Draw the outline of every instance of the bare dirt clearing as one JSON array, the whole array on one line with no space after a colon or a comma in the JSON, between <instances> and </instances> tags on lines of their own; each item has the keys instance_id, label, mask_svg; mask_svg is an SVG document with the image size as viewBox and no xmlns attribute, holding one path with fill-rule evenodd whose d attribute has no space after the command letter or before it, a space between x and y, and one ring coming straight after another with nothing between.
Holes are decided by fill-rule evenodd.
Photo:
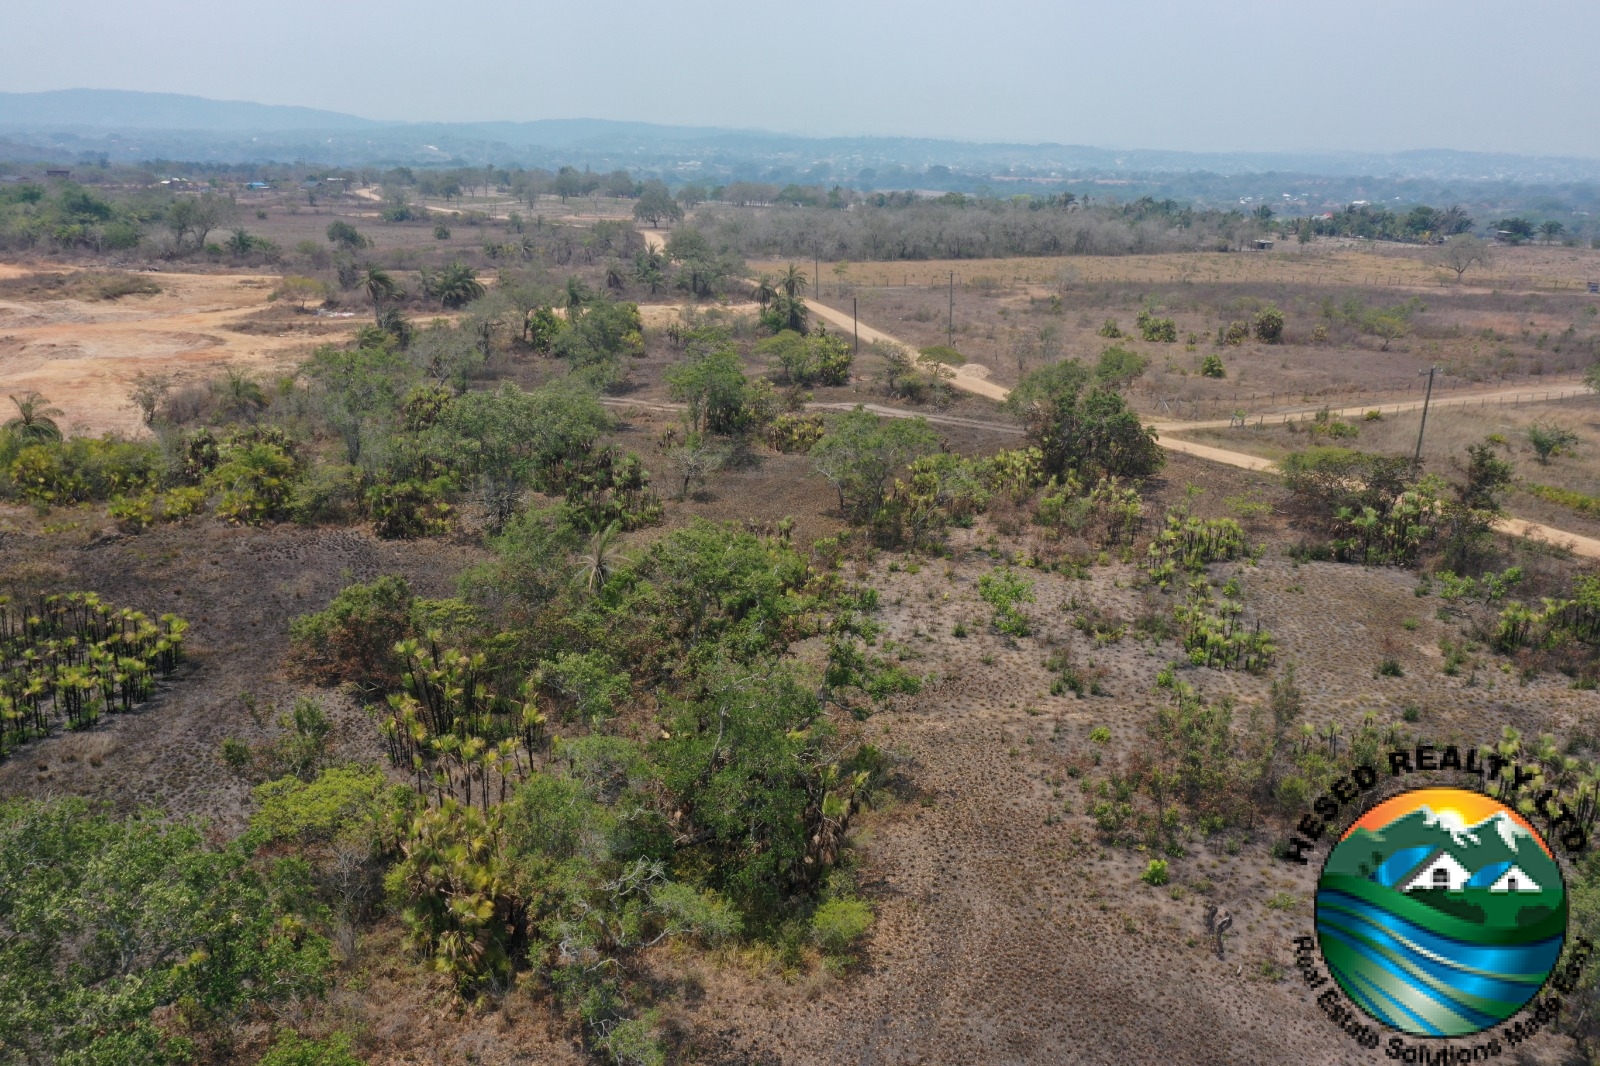
<instances>
[{"instance_id":1,"label":"bare dirt clearing","mask_svg":"<svg viewBox=\"0 0 1600 1066\"><path fill-rule=\"evenodd\" d=\"M129 388L138 374L167 374L181 380L209 376L224 367L234 367L261 377L290 370L314 345L333 334L349 332L351 321L296 314L285 307L271 332L240 332L234 327L271 306L268 299L279 278L269 275L158 274L149 275L162 287L160 294L90 302L68 299L0 300L0 380L8 392L38 391L66 413L64 423L79 432L143 432L139 416L128 400ZM8 274L18 278L39 270L29 269Z\"/></svg>"}]
</instances>

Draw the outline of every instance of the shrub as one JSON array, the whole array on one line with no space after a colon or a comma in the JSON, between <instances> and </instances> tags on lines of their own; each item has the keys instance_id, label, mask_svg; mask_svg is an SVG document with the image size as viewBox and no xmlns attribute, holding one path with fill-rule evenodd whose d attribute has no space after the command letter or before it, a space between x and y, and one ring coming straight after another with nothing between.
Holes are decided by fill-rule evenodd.
<instances>
[{"instance_id":1,"label":"shrub","mask_svg":"<svg viewBox=\"0 0 1600 1066\"><path fill-rule=\"evenodd\" d=\"M1107 475L1144 477L1162 468L1166 459L1154 436L1120 394L1095 382L1091 371L1075 361L1068 360L1033 371L1020 382L1005 402L1010 410L1025 421L1029 443L1043 453L1043 473L1057 477L1072 469L1085 478Z\"/></svg>"},{"instance_id":2,"label":"shrub","mask_svg":"<svg viewBox=\"0 0 1600 1066\"><path fill-rule=\"evenodd\" d=\"M824 435L825 425L821 415L784 414L776 417L766 428L766 440L776 451L787 454L793 453L807 454Z\"/></svg>"},{"instance_id":3,"label":"shrub","mask_svg":"<svg viewBox=\"0 0 1600 1066\"><path fill-rule=\"evenodd\" d=\"M1377 670L1377 676L1398 678L1404 676L1404 672L1400 663L1395 658L1386 658L1380 664Z\"/></svg>"},{"instance_id":4,"label":"shrub","mask_svg":"<svg viewBox=\"0 0 1600 1066\"><path fill-rule=\"evenodd\" d=\"M288 518L294 483L299 471L299 462L282 446L262 439L232 444L224 450L222 461L206 478L207 489L221 492L215 513L231 522L254 525Z\"/></svg>"},{"instance_id":5,"label":"shrub","mask_svg":"<svg viewBox=\"0 0 1600 1066\"><path fill-rule=\"evenodd\" d=\"M1174 343L1177 339L1176 322L1170 318L1157 317L1148 311L1142 311L1138 317L1137 324L1143 339L1152 342Z\"/></svg>"},{"instance_id":6,"label":"shrub","mask_svg":"<svg viewBox=\"0 0 1600 1066\"><path fill-rule=\"evenodd\" d=\"M413 596L405 579L395 576L382 576L368 584L353 584L340 591L325 610L295 618L290 627L290 665L299 675L324 685L347 680L366 689L393 690L400 681L400 661L393 651L395 644L410 633Z\"/></svg>"},{"instance_id":7,"label":"shrub","mask_svg":"<svg viewBox=\"0 0 1600 1066\"><path fill-rule=\"evenodd\" d=\"M942 345L935 345L920 349L922 359L952 366L961 366L966 362L965 358L954 348Z\"/></svg>"},{"instance_id":8,"label":"shrub","mask_svg":"<svg viewBox=\"0 0 1600 1066\"><path fill-rule=\"evenodd\" d=\"M382 539L406 539L439 535L449 531L454 525L454 509L445 499L451 484L447 478L440 478L425 482L413 480L373 485L366 494L366 505L374 520L374 530Z\"/></svg>"},{"instance_id":9,"label":"shrub","mask_svg":"<svg viewBox=\"0 0 1600 1066\"><path fill-rule=\"evenodd\" d=\"M1274 306L1269 305L1254 316L1253 323L1254 332L1257 339L1268 344L1277 344L1281 339L1285 324L1285 317L1281 311Z\"/></svg>"},{"instance_id":10,"label":"shrub","mask_svg":"<svg viewBox=\"0 0 1600 1066\"><path fill-rule=\"evenodd\" d=\"M304 845L343 837L362 844L372 845L386 822L399 807L405 790L390 785L379 767L357 765L324 769L311 782L288 776L257 786L252 793L257 809L250 822L251 833L263 843L288 842ZM224 742L225 759L230 744L239 745L237 740Z\"/></svg>"},{"instance_id":11,"label":"shrub","mask_svg":"<svg viewBox=\"0 0 1600 1066\"><path fill-rule=\"evenodd\" d=\"M834 386L847 384L853 359L850 343L841 337L822 333L806 336L791 330L783 330L774 336L757 344L754 353L767 357L783 379L793 384L808 387L813 385Z\"/></svg>"},{"instance_id":12,"label":"shrub","mask_svg":"<svg viewBox=\"0 0 1600 1066\"><path fill-rule=\"evenodd\" d=\"M1215 353L1208 353L1203 360L1200 369L1201 376L1220 379L1226 377L1226 368L1220 356Z\"/></svg>"},{"instance_id":13,"label":"shrub","mask_svg":"<svg viewBox=\"0 0 1600 1066\"><path fill-rule=\"evenodd\" d=\"M1168 861L1163 859L1153 859L1148 862L1145 870L1140 876L1140 880L1146 884L1154 886L1159 886L1167 884L1169 880Z\"/></svg>"},{"instance_id":14,"label":"shrub","mask_svg":"<svg viewBox=\"0 0 1600 1066\"><path fill-rule=\"evenodd\" d=\"M1149 360L1141 354L1113 345L1103 351L1094 371L1095 377L1101 383L1112 388L1123 389L1147 370Z\"/></svg>"},{"instance_id":15,"label":"shrub","mask_svg":"<svg viewBox=\"0 0 1600 1066\"><path fill-rule=\"evenodd\" d=\"M153 493L130 497L118 496L109 501L107 510L108 516L115 520L120 530L126 533L137 533L149 528L155 520L153 505Z\"/></svg>"},{"instance_id":16,"label":"shrub","mask_svg":"<svg viewBox=\"0 0 1600 1066\"><path fill-rule=\"evenodd\" d=\"M1223 327L1218 328L1217 345L1240 346L1250 337L1250 328L1248 323L1240 321L1234 321Z\"/></svg>"},{"instance_id":17,"label":"shrub","mask_svg":"<svg viewBox=\"0 0 1600 1066\"><path fill-rule=\"evenodd\" d=\"M1524 432L1530 447L1534 450L1537 461L1542 465L1547 465L1552 457L1571 451L1579 440L1578 435L1568 428L1546 422L1535 422L1527 427Z\"/></svg>"},{"instance_id":18,"label":"shrub","mask_svg":"<svg viewBox=\"0 0 1600 1066\"><path fill-rule=\"evenodd\" d=\"M812 916L811 931L813 939L824 952L835 955L844 954L852 950L867 933L874 921L870 905L858 899L834 899L821 904Z\"/></svg>"},{"instance_id":19,"label":"shrub","mask_svg":"<svg viewBox=\"0 0 1600 1066\"><path fill-rule=\"evenodd\" d=\"M982 575L979 579L979 595L995 609L994 624L1001 633L1011 636L1026 636L1030 631L1029 621L1018 605L1025 602L1034 602L1033 583L1020 577L1008 568L997 572Z\"/></svg>"},{"instance_id":20,"label":"shrub","mask_svg":"<svg viewBox=\"0 0 1600 1066\"><path fill-rule=\"evenodd\" d=\"M338 1034L326 1040L314 1040L301 1037L291 1031L285 1031L259 1061L257 1066L365 1066L364 1062L352 1055L350 1040L345 1034Z\"/></svg>"},{"instance_id":21,"label":"shrub","mask_svg":"<svg viewBox=\"0 0 1600 1066\"><path fill-rule=\"evenodd\" d=\"M1124 335L1116 320L1112 318L1107 318L1098 332L1098 335L1110 339L1121 339Z\"/></svg>"},{"instance_id":22,"label":"shrub","mask_svg":"<svg viewBox=\"0 0 1600 1066\"><path fill-rule=\"evenodd\" d=\"M199 487L185 486L171 488L161 496L161 516L164 521L179 521L198 513L204 505L206 498L205 491Z\"/></svg>"}]
</instances>

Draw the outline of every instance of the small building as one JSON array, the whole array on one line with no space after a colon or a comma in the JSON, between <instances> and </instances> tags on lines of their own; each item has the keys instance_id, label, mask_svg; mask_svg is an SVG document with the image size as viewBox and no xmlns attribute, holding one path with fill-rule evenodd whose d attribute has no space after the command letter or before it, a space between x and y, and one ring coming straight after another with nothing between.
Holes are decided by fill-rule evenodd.
<instances>
[{"instance_id":1,"label":"small building","mask_svg":"<svg viewBox=\"0 0 1600 1066\"><path fill-rule=\"evenodd\" d=\"M1443 848L1438 848L1418 866L1416 870L1401 886L1401 890L1406 892L1442 889L1453 892L1462 891L1473 876L1456 858Z\"/></svg>"},{"instance_id":2,"label":"small building","mask_svg":"<svg viewBox=\"0 0 1600 1066\"><path fill-rule=\"evenodd\" d=\"M1517 892L1538 893L1542 891L1542 887L1515 864L1514 864L1491 885L1489 891L1494 892Z\"/></svg>"},{"instance_id":3,"label":"small building","mask_svg":"<svg viewBox=\"0 0 1600 1066\"><path fill-rule=\"evenodd\" d=\"M70 179L72 172L70 169L47 169L45 172L47 178L64 180Z\"/></svg>"},{"instance_id":4,"label":"small building","mask_svg":"<svg viewBox=\"0 0 1600 1066\"><path fill-rule=\"evenodd\" d=\"M271 185L265 182L255 181L246 184L245 188L249 190L258 191L265 191L271 189Z\"/></svg>"},{"instance_id":5,"label":"small building","mask_svg":"<svg viewBox=\"0 0 1600 1066\"><path fill-rule=\"evenodd\" d=\"M1254 249L1259 251L1272 250L1275 242L1270 239L1258 239L1253 241L1252 245Z\"/></svg>"},{"instance_id":6,"label":"small building","mask_svg":"<svg viewBox=\"0 0 1600 1066\"><path fill-rule=\"evenodd\" d=\"M1486 888L1493 893L1539 893L1543 888L1515 862L1503 861L1485 867L1473 875L1467 887L1472 888Z\"/></svg>"}]
</instances>

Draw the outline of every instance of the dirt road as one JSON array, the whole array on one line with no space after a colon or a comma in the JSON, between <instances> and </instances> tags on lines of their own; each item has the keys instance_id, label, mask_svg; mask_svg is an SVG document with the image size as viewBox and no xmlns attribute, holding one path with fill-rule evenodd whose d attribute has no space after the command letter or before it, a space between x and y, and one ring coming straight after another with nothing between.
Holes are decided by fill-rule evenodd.
<instances>
[{"instance_id":1,"label":"dirt road","mask_svg":"<svg viewBox=\"0 0 1600 1066\"><path fill-rule=\"evenodd\" d=\"M1175 436L1179 432L1201 428L1224 428L1230 424L1226 419L1212 422L1178 423L1151 422L1158 435L1159 443L1166 449L1249 470L1266 471L1276 469L1275 464L1262 457L1201 444ZM1504 534L1539 540L1565 548L1581 558L1600 559L1600 539L1583 536L1523 519L1509 517L1497 521L1493 527ZM1010 392L1003 387L977 376L964 376L958 373L951 383L957 388L996 400L1003 400ZM1527 389L1503 389L1433 401L1433 406L1469 406L1499 396L1527 393ZM1419 409L1423 403L1418 400L1337 408L1333 414L1359 413L1375 409L1389 414ZM823 318L849 327L850 316L813 302L809 305ZM1540 390L1559 398L1587 393L1587 388L1579 383ZM909 346L877 329L863 325L859 329L864 340L883 340ZM910 413L879 407L878 412L893 417L909 417ZM1312 417L1317 409L1313 408L1293 417ZM925 416L932 422L938 421L940 416Z\"/></svg>"}]
</instances>

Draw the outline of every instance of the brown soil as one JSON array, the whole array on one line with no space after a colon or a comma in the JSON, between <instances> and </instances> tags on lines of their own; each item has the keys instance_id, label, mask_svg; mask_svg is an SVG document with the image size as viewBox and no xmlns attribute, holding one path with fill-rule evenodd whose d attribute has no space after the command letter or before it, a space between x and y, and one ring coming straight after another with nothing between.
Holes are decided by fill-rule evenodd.
<instances>
[{"instance_id":1,"label":"brown soil","mask_svg":"<svg viewBox=\"0 0 1600 1066\"><path fill-rule=\"evenodd\" d=\"M162 290L158 295L125 297L115 301L60 299L19 299L0 293L0 377L9 392L38 391L65 412L64 425L80 432L142 433L138 412L129 401L129 391L137 375L170 375L179 381L210 376L229 366L263 377L290 370L316 345L331 334L350 331L349 320L322 319L269 305L267 298L278 279L271 275L154 274ZM266 320L278 326L272 333L260 332L263 310L271 307Z\"/></svg>"},{"instance_id":2,"label":"brown soil","mask_svg":"<svg viewBox=\"0 0 1600 1066\"><path fill-rule=\"evenodd\" d=\"M708 955L662 948L649 961L665 1001L663 1022L692 1061L729 1064L1054 1062L1368 1061L1326 1021L1292 969L1292 937L1310 931L1313 872L1276 863L1265 851L1270 834L1193 838L1160 889L1137 880L1148 855L1099 844L1083 785L1100 775L1090 729L1111 730L1104 758L1120 758L1140 744L1159 666L1179 657L1176 645L1148 645L1131 636L1099 648L1072 627L1076 606L1090 603L1125 621L1146 606L1127 565L1091 566L1086 579L1024 571L1036 583L1035 634L1013 642L991 631L976 579L999 564L984 551L995 525L952 532L952 561L883 554L863 577L882 590L883 647L933 683L868 721L869 736L895 756L904 788L860 823L861 881L879 916L857 970L836 978L814 964L787 979L757 954ZM448 595L456 572L482 555L472 538L385 544L358 530L235 529L204 523L109 539L91 527L47 535L25 514L0 547L0 575L8 586L94 588L118 604L180 612L195 623L191 665L146 708L88 733L39 741L0 767L0 795L82 794L123 807L154 805L235 831L248 811L248 789L217 756L223 738L266 739L273 726L253 722L240 693L270 709L309 691L282 676L288 619L324 604L343 582L400 572L424 595ZM1386 725L1415 704L1424 736L1476 742L1511 724L1530 734L1574 729L1593 718L1596 697L1548 676L1522 686L1487 661L1474 681L1441 674L1437 642L1460 628L1431 617L1436 600L1417 600L1409 573L1326 564L1296 565L1282 555L1291 534L1273 519L1253 535L1271 544L1261 563L1218 567L1241 578L1247 610L1275 634L1308 697L1307 721L1352 729L1371 711ZM371 1063L582 1063L571 1032L532 983L484 1013L463 1008L407 960L394 928L385 924L368 937L329 1000L310 1015L358 1031ZM809 513L801 538L831 532L826 490L794 456L722 476L707 499L669 505L669 526L697 514L757 519ZM1149 487L1152 507L1176 501L1190 482L1205 485L1196 509L1221 514L1224 498L1248 494L1272 502L1282 491L1260 476L1175 455L1164 479ZM1235 698L1238 729L1265 696L1266 679L1187 667L1182 675L1212 698ZM1063 647L1099 675L1106 696L1051 696L1045 657ZM339 757L379 758L371 722L339 698L319 692L334 713ZM1235 916L1222 958L1205 932L1205 908L1217 901ZM660 427L642 415L621 432L644 451ZM991 542L1016 553L1039 550L1031 533ZM1400 660L1404 678L1373 677L1382 657ZM974 451L999 441L974 435L957 443Z\"/></svg>"}]
</instances>

